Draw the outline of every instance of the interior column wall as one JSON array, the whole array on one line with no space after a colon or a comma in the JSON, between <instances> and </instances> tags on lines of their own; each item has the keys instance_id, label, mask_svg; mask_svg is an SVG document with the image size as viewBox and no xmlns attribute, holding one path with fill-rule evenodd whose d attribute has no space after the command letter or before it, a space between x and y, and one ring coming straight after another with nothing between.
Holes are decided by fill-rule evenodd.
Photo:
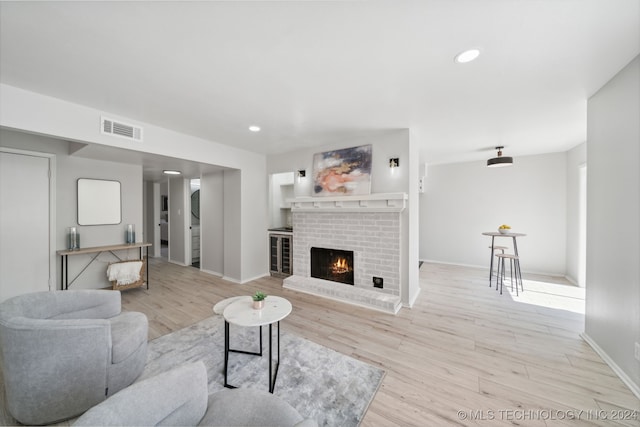
<instances>
[{"instance_id":1,"label":"interior column wall","mask_svg":"<svg viewBox=\"0 0 640 427\"><path fill-rule=\"evenodd\" d=\"M610 365L640 397L640 362L634 358L634 344L640 342L640 242L640 141L640 56L636 58L588 101L587 180L587 266L585 335Z\"/></svg>"},{"instance_id":2,"label":"interior column wall","mask_svg":"<svg viewBox=\"0 0 640 427\"><path fill-rule=\"evenodd\" d=\"M187 265L185 241L186 237L185 231L190 213L185 211L185 199L188 194L186 187L184 178L169 178L169 220L170 224L169 231L169 261L181 265Z\"/></svg>"},{"instance_id":3,"label":"interior column wall","mask_svg":"<svg viewBox=\"0 0 640 427\"><path fill-rule=\"evenodd\" d=\"M242 282L241 255L242 247L241 210L241 172L238 170L228 170L224 172L223 188L224 200L224 251L225 255L223 263L224 267L224 279L240 283ZM262 263L267 264L266 256Z\"/></svg>"},{"instance_id":4,"label":"interior column wall","mask_svg":"<svg viewBox=\"0 0 640 427\"><path fill-rule=\"evenodd\" d=\"M224 172L214 173L201 176L201 194L200 198L201 218L201 269L206 272L220 276L224 276L224 243L225 239L224 232L225 228L224 219Z\"/></svg>"},{"instance_id":5,"label":"interior column wall","mask_svg":"<svg viewBox=\"0 0 640 427\"><path fill-rule=\"evenodd\" d=\"M580 266L581 237L584 232L579 228L582 226L580 222L580 180L581 168L585 167L586 159L586 142L567 152L567 238L566 258L567 260L566 275L569 280L575 284L579 282L578 278L582 277L579 269L584 267Z\"/></svg>"}]
</instances>

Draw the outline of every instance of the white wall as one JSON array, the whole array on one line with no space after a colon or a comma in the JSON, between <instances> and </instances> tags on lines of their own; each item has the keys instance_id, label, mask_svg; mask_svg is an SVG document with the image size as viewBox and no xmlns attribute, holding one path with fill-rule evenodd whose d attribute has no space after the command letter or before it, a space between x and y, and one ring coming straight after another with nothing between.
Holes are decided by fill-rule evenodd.
<instances>
[{"instance_id":1,"label":"white wall","mask_svg":"<svg viewBox=\"0 0 640 427\"><path fill-rule=\"evenodd\" d=\"M242 180L239 189L241 202L235 205L237 211L229 214L239 219L239 226L242 230L243 244L233 248L242 252L224 254L229 257L235 259L238 265L234 275L242 282L268 274L267 261L267 245L256 245L251 238L268 228L266 180L266 160L264 155L235 148L231 146L180 133L119 115L115 112L105 112L59 99L24 90L4 84L0 84L0 126L45 135L49 135L73 141L79 141L146 152L241 170ZM99 127L102 114L144 127L144 142L138 143L102 134Z\"/></svg>"},{"instance_id":2,"label":"white wall","mask_svg":"<svg viewBox=\"0 0 640 427\"><path fill-rule=\"evenodd\" d=\"M255 167L244 167L240 172L240 189L241 203L240 207L241 216L238 231L241 235L242 270L241 282L244 283L268 275L268 245L265 238L261 244L255 237L263 235L268 226L268 193L265 189L268 182L266 168L266 156L261 156L255 163ZM248 264L247 259L254 260ZM229 219L225 215L225 221Z\"/></svg>"},{"instance_id":3,"label":"white wall","mask_svg":"<svg viewBox=\"0 0 640 427\"><path fill-rule=\"evenodd\" d=\"M224 171L223 187L224 201L224 265L224 278L231 281L237 282L241 282L241 270L239 260L231 255L242 251L243 239L244 230L241 229L241 217L235 214L239 210L242 203L241 192L242 184L241 175L241 171L237 170ZM261 230L261 232L253 236L253 245L260 246L262 242L256 237L263 234L264 230ZM268 259L265 256L264 259L260 260L260 264L266 265ZM266 208L264 211L266 217Z\"/></svg>"},{"instance_id":4,"label":"white wall","mask_svg":"<svg viewBox=\"0 0 640 427\"><path fill-rule=\"evenodd\" d=\"M518 238L518 247L523 271L544 273L554 275L564 275L566 270L566 153L554 153L542 155L515 157L513 167L497 168L488 168L485 161L429 166L426 181L426 192L420 196L420 259L424 260L482 267L488 269L490 259L490 238L480 233L487 231L496 231L500 224L509 224L514 232L527 233L526 237ZM497 238L496 244L512 247L511 239Z\"/></svg>"},{"instance_id":5,"label":"white wall","mask_svg":"<svg viewBox=\"0 0 640 427\"><path fill-rule=\"evenodd\" d=\"M407 209L409 216L404 218L404 222L408 222L408 227L404 227L404 232L408 233L407 264L405 267L408 275L408 279L403 290L407 300L405 304L412 306L420 293L419 270L420 222L420 204L419 181L420 176L419 153L418 145L413 134L410 134L409 149L409 164L408 179L409 197Z\"/></svg>"},{"instance_id":6,"label":"white wall","mask_svg":"<svg viewBox=\"0 0 640 427\"><path fill-rule=\"evenodd\" d=\"M69 143L61 140L4 129L0 129L0 146L55 154L57 167L56 186L56 214L55 245L57 250L66 249L67 228L73 226L77 227L81 237L81 247L90 247L125 243L125 224L135 224L136 230L143 230L143 216L142 167L133 165L87 159L69 156ZM113 225L78 226L77 219L77 178L88 178L118 180L121 184L122 223ZM110 286L105 274L107 263L118 260L106 252L100 256L75 282L69 289L101 288ZM69 281L73 280L84 266L88 264L94 254L69 256ZM137 258L139 254L138 249L117 252L121 258ZM60 280L59 262L55 262L57 284ZM142 236L136 235L136 241L142 241Z\"/></svg>"},{"instance_id":7,"label":"white wall","mask_svg":"<svg viewBox=\"0 0 640 427\"><path fill-rule=\"evenodd\" d=\"M640 361L634 359L634 343L640 341L640 166L640 56L636 58L588 101L587 138L588 167L587 172L588 191L587 198L587 271L585 337L603 353L605 358L640 398Z\"/></svg>"},{"instance_id":8,"label":"white wall","mask_svg":"<svg viewBox=\"0 0 640 427\"><path fill-rule=\"evenodd\" d=\"M208 174L201 176L201 194L200 198L201 216L201 269L206 272L221 276L223 276L224 266L224 176L222 171L216 173Z\"/></svg>"},{"instance_id":9,"label":"white wall","mask_svg":"<svg viewBox=\"0 0 640 427\"><path fill-rule=\"evenodd\" d=\"M190 220L190 212L184 208L188 203L187 197L189 193L188 189L189 179L171 177L168 184L169 190L169 217L170 221L169 234L169 261L181 265L190 265L190 257L187 257L186 237L187 239L186 229Z\"/></svg>"},{"instance_id":10,"label":"white wall","mask_svg":"<svg viewBox=\"0 0 640 427\"><path fill-rule=\"evenodd\" d=\"M402 214L401 222L404 246L402 250L401 283L401 293L402 301L405 306L411 306L419 293L417 240L419 234L417 229L418 203L417 185L419 156L410 140L410 131L405 129L374 132L356 137L344 139L338 142L318 147L308 148L286 153L268 156L267 161L267 170L268 174L295 171L306 169L306 179L294 179L294 193L296 197L311 196L313 181L313 154L320 152L369 144L372 145L371 193L386 193L403 192L409 195L408 207ZM392 172L389 166L389 158L399 158L400 167ZM265 185L264 192L269 192Z\"/></svg>"},{"instance_id":11,"label":"white wall","mask_svg":"<svg viewBox=\"0 0 640 427\"><path fill-rule=\"evenodd\" d=\"M580 181L581 169L586 166L586 143L582 143L567 152L567 235L566 239L567 243L566 252L566 276L572 283L584 286L584 283L579 283L579 278L584 277L584 271L580 272L580 268L584 270L584 266L580 264L581 248L587 244L581 241L585 236L585 230L581 230L580 227L586 228L586 224L581 224L580 219L581 192Z\"/></svg>"}]
</instances>

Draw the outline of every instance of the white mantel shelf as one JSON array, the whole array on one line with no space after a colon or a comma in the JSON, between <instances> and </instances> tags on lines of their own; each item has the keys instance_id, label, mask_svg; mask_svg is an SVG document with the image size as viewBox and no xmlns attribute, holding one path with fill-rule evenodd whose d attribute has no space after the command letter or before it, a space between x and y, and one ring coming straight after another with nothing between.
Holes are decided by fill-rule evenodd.
<instances>
[{"instance_id":1,"label":"white mantel shelf","mask_svg":"<svg viewBox=\"0 0 640 427\"><path fill-rule=\"evenodd\" d=\"M368 195L325 197L299 197L287 200L291 205L292 212L401 212L406 208L406 204L408 197L407 193L378 193Z\"/></svg>"}]
</instances>

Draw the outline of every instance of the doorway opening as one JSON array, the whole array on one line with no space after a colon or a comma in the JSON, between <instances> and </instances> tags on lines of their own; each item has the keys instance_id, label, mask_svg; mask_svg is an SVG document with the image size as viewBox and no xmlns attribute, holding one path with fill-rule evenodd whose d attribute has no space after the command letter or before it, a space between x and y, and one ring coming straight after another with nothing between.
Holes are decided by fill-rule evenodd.
<instances>
[{"instance_id":1,"label":"doorway opening","mask_svg":"<svg viewBox=\"0 0 640 427\"><path fill-rule=\"evenodd\" d=\"M161 258L169 259L169 206L168 181L165 181L160 184L161 209L160 214L160 254Z\"/></svg>"},{"instance_id":2,"label":"doorway opening","mask_svg":"<svg viewBox=\"0 0 640 427\"><path fill-rule=\"evenodd\" d=\"M292 227L292 216L290 199L294 197L294 172L286 172L273 174L269 176L269 228L288 228Z\"/></svg>"},{"instance_id":3,"label":"doorway opening","mask_svg":"<svg viewBox=\"0 0 640 427\"><path fill-rule=\"evenodd\" d=\"M191 261L191 266L200 269L200 188L201 184L200 179L190 179L190 211L191 247L192 252Z\"/></svg>"}]
</instances>

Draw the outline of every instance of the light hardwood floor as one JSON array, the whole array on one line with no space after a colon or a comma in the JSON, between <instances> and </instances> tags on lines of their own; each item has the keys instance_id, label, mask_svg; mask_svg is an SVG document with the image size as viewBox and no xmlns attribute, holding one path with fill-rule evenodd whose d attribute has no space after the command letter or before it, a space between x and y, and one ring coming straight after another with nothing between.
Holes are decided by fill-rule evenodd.
<instances>
[{"instance_id":1,"label":"light hardwood floor","mask_svg":"<svg viewBox=\"0 0 640 427\"><path fill-rule=\"evenodd\" d=\"M288 298L295 309L282 324L283 328L315 342L385 369L386 376L363 421L361 426L526 425L615 425L640 426L640 402L580 336L584 323L582 290L566 284L553 284L550 278L525 276L525 292L519 297L499 293L488 287L487 270L426 263L420 269L421 293L412 309L403 309L395 316L283 289L281 279L267 277L242 285L227 282L190 267L179 267L154 258L150 262L150 289L133 289L122 293L124 309L144 312L149 317L151 339L190 325L211 315L213 304L226 297L250 294L258 290ZM616 416L627 419L613 421Z\"/></svg>"}]
</instances>

